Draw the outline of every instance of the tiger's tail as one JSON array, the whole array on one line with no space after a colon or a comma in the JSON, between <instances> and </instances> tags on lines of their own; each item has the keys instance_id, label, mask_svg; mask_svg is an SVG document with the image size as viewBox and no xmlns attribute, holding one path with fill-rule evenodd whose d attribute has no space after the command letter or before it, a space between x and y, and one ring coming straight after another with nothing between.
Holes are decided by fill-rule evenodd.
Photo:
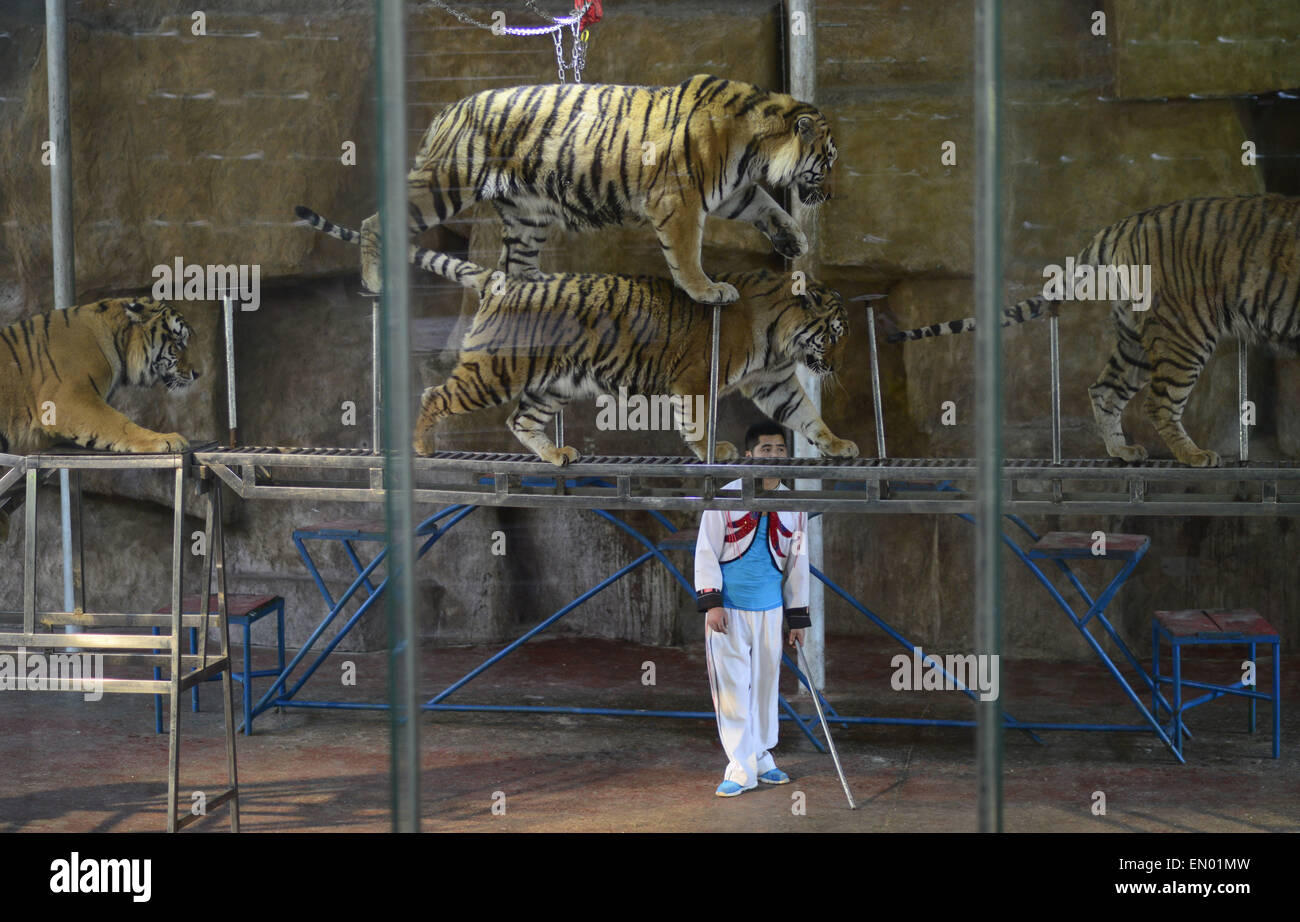
<instances>
[{"instance_id":1,"label":"tiger's tail","mask_svg":"<svg viewBox=\"0 0 1300 922\"><path fill-rule=\"evenodd\" d=\"M969 317L963 319L937 323L922 327L891 332L885 340L890 343L919 340L930 337L964 333L974 331L977 318ZM1051 313L1060 303L1041 294L1021 301L1003 310L1001 326L1005 327L1034 320ZM1117 247L1113 227L1100 232L1076 259L1076 265L1097 265L1107 260Z\"/></svg>"},{"instance_id":2,"label":"tiger's tail","mask_svg":"<svg viewBox=\"0 0 1300 922\"><path fill-rule=\"evenodd\" d=\"M437 274L481 294L492 280L497 271L484 267L473 262L410 244L408 248L408 258L411 263L426 271ZM295 213L313 228L342 241L356 245L361 243L361 235L356 231L330 221L304 206L295 206Z\"/></svg>"},{"instance_id":3,"label":"tiger's tail","mask_svg":"<svg viewBox=\"0 0 1300 922\"><path fill-rule=\"evenodd\" d=\"M887 342L893 343L907 341L913 341L935 336L950 335L974 331L977 318L971 317L962 319L932 324L927 326L894 332L887 336ZM1039 295L1020 302L1003 310L1002 327L1034 320L1049 312L1056 302Z\"/></svg>"}]
</instances>

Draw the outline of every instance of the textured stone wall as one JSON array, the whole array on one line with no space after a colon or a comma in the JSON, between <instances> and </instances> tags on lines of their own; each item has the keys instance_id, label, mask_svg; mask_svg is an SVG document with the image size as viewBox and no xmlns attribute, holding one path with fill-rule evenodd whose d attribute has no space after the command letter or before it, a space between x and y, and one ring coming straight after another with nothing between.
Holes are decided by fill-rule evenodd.
<instances>
[{"instance_id":1,"label":"textured stone wall","mask_svg":"<svg viewBox=\"0 0 1300 922\"><path fill-rule=\"evenodd\" d=\"M72 0L70 31L78 297L147 290L158 263L258 263L263 305L237 317L240 429L245 444L365 446L370 438L370 300L358 296L357 250L293 224L298 202L354 227L375 208L372 4L358 0L205 3L208 36L191 35L193 3ZM1298 194L1296 110L1270 92L1300 86L1292 7L1249 3L1011 0L1005 10L1005 248L1008 303L1041 287L1041 267L1076 253L1097 229L1144 207L1196 195L1278 190ZM832 120L839 149L835 199L819 210L822 275L848 297L875 293L875 306L903 326L969 315L971 306L973 163L971 4L946 0L828 0L817 4L819 104ZM440 644L507 639L634 558L641 546L591 513L481 508L458 526L419 567L423 632ZM1153 608L1254 605L1292 638L1300 627L1288 566L1295 544L1289 520L1041 518L1034 528L1136 531L1152 535L1155 547L1111 609L1127 636L1143 647ZM836 516L826 519L827 572L909 635L950 651L971 645L971 527L953 517ZM757 0L612 1L592 35L588 81L669 85L701 71L778 87L782 74L778 4ZM0 11L0 322L48 308L51 286L48 171L39 160L47 128L42 3L14 0ZM427 3L411 5L407 62L409 153L441 106L480 89L556 79L550 40L494 37ZM912 457L968 456L973 450L973 338L881 348L889 454ZM165 601L169 518L161 475L89 481L88 568L96 607L133 607ZM303 640L323 605L290 540L295 526L351 516L382 518L381 507L271 502L229 504L232 588L287 596L291 643ZM696 642L701 631L689 597L661 570L642 569L573 613L556 629L656 643ZM142 424L216 440L226 428L218 304L187 301L206 375L185 397L125 391L114 402ZM1046 326L1010 330L1005 337L1006 454L1041 458L1050 451ZM1062 314L1064 449L1067 456L1101 456L1085 392L1104 361L1101 309L1080 305ZM439 279L415 275L416 386L438 382L450 367L475 300ZM1009 653L1070 658L1089 656L1038 585L1008 558L1005 620ZM554 237L542 261L553 270L664 273L658 246L646 228ZM1262 409L1253 457L1294 457L1300 450L1300 419L1282 414L1300 379L1297 363L1252 351L1252 384ZM836 433L874 451L863 308L853 305L850 361L823 394L827 419ZM1230 342L1203 376L1186 415L1199 443L1234 457L1235 363ZM566 411L568 441L585 454L683 452L676 435L598 432L590 399ZM703 258L707 271L783 265L753 228L710 219ZM440 447L515 451L502 408L453 421L438 431ZM490 210L470 211L426 240L492 263L499 247ZM42 510L42 584L57 595L57 522L52 492ZM868 632L866 622L828 593L828 630ZM1168 454L1134 401L1125 425L1157 458ZM457 5L482 21L504 8L511 23L533 22L517 1ZM737 437L755 412L732 397L722 403L723 436ZM382 644L383 617L370 617L344 648ZM0 568L0 608L18 607L20 574ZM324 556L324 572L337 588L352 572L343 555ZM1242 141L1260 144L1261 166L1241 164ZM17 561L22 529L13 530L0 555ZM958 404L957 426L940 425L942 401ZM1094 8L1107 13L1106 35L1091 34ZM506 533L507 555L488 553L494 532ZM342 423L343 401L357 404L356 426ZM339 160L346 141L356 143L356 166ZM941 144L955 143L956 164L941 163ZM1094 587L1107 575L1100 566L1084 574Z\"/></svg>"}]
</instances>

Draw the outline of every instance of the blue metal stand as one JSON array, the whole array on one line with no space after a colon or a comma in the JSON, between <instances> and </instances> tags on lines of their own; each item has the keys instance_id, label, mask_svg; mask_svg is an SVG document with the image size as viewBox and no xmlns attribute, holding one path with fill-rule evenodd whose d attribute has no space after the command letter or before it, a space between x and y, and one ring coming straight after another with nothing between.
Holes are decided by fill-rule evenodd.
<instances>
[{"instance_id":1,"label":"blue metal stand","mask_svg":"<svg viewBox=\"0 0 1300 922\"><path fill-rule=\"evenodd\" d=\"M243 631L243 672L232 672L230 677L241 684L244 720L243 727L245 735L251 735L252 715L252 678L282 675L285 667L284 618L284 600L281 596L266 597L262 604L250 606L249 610L241 614L231 612L228 616L228 623L233 626L240 626ZM253 670L251 666L251 628L255 622L270 614L275 614L277 621L277 665L276 669ZM156 733L162 734L162 695L154 695L155 725ZM191 704L193 713L200 711L199 686L195 685L191 690ZM190 627L189 631L190 649L191 654L198 653L197 628ZM186 614L197 613L198 601L186 599ZM154 679L160 679L160 668L154 667ZM153 627L150 632L156 636L160 629ZM189 601L194 601L194 612L190 611ZM228 596L228 606L233 602L234 596ZM207 681L219 681L221 677L215 676ZM156 611L161 612L170 611L169 606Z\"/></svg>"},{"instance_id":2,"label":"blue metal stand","mask_svg":"<svg viewBox=\"0 0 1300 922\"><path fill-rule=\"evenodd\" d=\"M1259 698L1272 704L1272 758L1280 758L1281 717L1280 634L1255 611L1190 610L1177 612L1157 612L1153 621L1153 677L1157 686L1161 683L1172 685L1173 703L1171 707L1154 691L1152 710L1158 715L1162 706L1171 716L1168 731L1178 752L1182 752L1185 730L1180 717L1187 710L1226 695L1248 698L1248 733L1256 732L1256 703ZM1181 656L1183 646L1244 645L1248 647L1250 662L1257 665L1256 655L1257 645L1272 646L1272 694L1260 692L1243 680L1229 685L1194 681L1183 678ZM1172 676L1160 673L1161 639L1170 645ZM1184 687L1206 689L1208 693L1188 701L1182 701Z\"/></svg>"},{"instance_id":3,"label":"blue metal stand","mask_svg":"<svg viewBox=\"0 0 1300 922\"><path fill-rule=\"evenodd\" d=\"M309 678L378 598L388 584L386 578L377 584L371 578L387 552L383 547L369 563L363 564L354 545L365 542L386 544L384 525L377 522L363 527L352 523L327 524L294 531L293 541L329 608L327 615L252 710L253 717L271 707L386 710L389 704L301 700L295 697ZM1026 551L1004 531L1002 540L1046 588L1146 720L1145 724L1131 725L1021 721L1003 711L1004 728L1022 731L1036 742L1043 742L1035 730L1066 730L1155 732L1182 763L1182 754L1087 627L1092 622L1099 623L1152 692L1159 707L1171 708L1103 613L1150 545L1144 535L1134 547L1112 541L1105 555L1043 547ZM446 700L467 684L585 602L647 562L657 559L692 597L695 587L666 556L667 551L694 551L694 537L682 534L658 511L649 512L669 533L658 543L607 510L591 511L634 538L646 548L643 554L580 595L426 701L421 707L428 711L481 711L713 719L713 711L687 711L454 703ZM305 542L311 540L336 541L343 546L357 576L337 601L326 586ZM1124 560L1124 566L1094 601L1066 562L1071 557L1095 557ZM418 549L417 558L423 557L443 535L478 507L458 504L443 509L420 524L416 534L427 539ZM918 718L856 717L838 714L819 693L830 721L845 727L850 724L975 727L977 721ZM810 573L909 652L921 648L814 567ZM365 592L360 606L291 686L289 678L342 609L359 592ZM1079 617L1034 561L1052 559L1084 600L1087 610ZM793 720L819 751L827 751L813 733L819 724L815 713L802 717L782 695L783 720ZM939 664L944 678L973 701L979 696ZM567 488L610 485L597 477L565 480ZM783 662L806 688L811 684L789 657L783 654ZM1041 539L1020 517L1008 517L1036 543ZM925 489L952 489L946 481ZM538 479L536 485L549 486L555 481ZM973 523L973 517L963 514L958 517ZM922 654L929 664L933 654Z\"/></svg>"}]
</instances>

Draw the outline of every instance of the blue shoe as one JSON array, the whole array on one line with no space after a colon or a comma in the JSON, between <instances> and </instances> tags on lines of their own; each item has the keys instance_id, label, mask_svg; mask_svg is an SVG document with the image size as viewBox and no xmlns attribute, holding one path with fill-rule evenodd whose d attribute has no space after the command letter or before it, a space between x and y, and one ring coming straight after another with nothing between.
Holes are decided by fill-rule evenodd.
<instances>
[{"instance_id":1,"label":"blue shoe","mask_svg":"<svg viewBox=\"0 0 1300 922\"><path fill-rule=\"evenodd\" d=\"M776 785L790 783L791 779L787 774L778 768L774 768L759 775L758 780L764 783Z\"/></svg>"},{"instance_id":2,"label":"blue shoe","mask_svg":"<svg viewBox=\"0 0 1300 922\"><path fill-rule=\"evenodd\" d=\"M733 797L743 793L744 789L738 783L728 780L724 780L718 787L715 792L716 796L723 797Z\"/></svg>"}]
</instances>

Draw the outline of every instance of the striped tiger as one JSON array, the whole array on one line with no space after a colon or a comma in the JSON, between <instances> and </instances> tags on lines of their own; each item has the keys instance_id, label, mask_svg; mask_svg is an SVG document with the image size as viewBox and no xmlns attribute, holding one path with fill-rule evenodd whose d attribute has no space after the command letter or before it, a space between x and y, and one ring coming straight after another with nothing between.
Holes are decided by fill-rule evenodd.
<instances>
[{"instance_id":1,"label":"striped tiger","mask_svg":"<svg viewBox=\"0 0 1300 922\"><path fill-rule=\"evenodd\" d=\"M1178 462L1195 467L1219 466L1219 454L1198 447L1183 428L1182 416L1193 387L1221 337L1229 334L1294 350L1300 346L1300 198L1266 194L1182 200L1136 213L1098 232L1076 259L1076 285L1083 266L1093 267L1095 279L1116 279L1118 266L1150 268L1150 291L1127 290L1128 298L1113 301L1111 313L1118 344L1089 392L1095 417L1109 455L1132 463L1147 458L1146 448L1128 443L1121 424L1124 407L1149 382L1145 411ZM1061 298L1038 295L1004 310L1003 327L1028 321L1060 309ZM973 330L974 317L892 333L891 343Z\"/></svg>"},{"instance_id":2,"label":"striped tiger","mask_svg":"<svg viewBox=\"0 0 1300 922\"><path fill-rule=\"evenodd\" d=\"M747 84L699 74L674 87L556 84L489 90L465 98L444 109L426 131L408 179L411 229L421 232L479 201L492 201L504 225L499 268L511 275L540 275L539 258L549 227L557 224L574 231L646 222L652 224L675 283L695 300L707 304L730 303L739 296L732 284L711 281L700 266L705 215L747 221L768 237L777 252L791 258L803 255L809 246L802 230L758 183L780 188L794 186L802 202L820 205L829 195L829 171L837 153L825 117L812 105ZM380 291L378 214L362 222L362 282L372 291Z\"/></svg>"},{"instance_id":3,"label":"striped tiger","mask_svg":"<svg viewBox=\"0 0 1300 922\"><path fill-rule=\"evenodd\" d=\"M580 454L570 446L557 446L547 437L546 426L569 400L627 389L628 393L663 397L685 442L701 460L707 452L707 428L697 413L692 421L682 417L708 393L712 319L665 278L561 273L520 278L412 245L408 252L411 262L479 293L480 302L471 327L462 343L458 365L443 384L424 390L414 441L416 452L427 455L435 450L434 428L440 419L518 400L507 427L526 446L544 460L562 466L578 460ZM848 327L839 292L808 280L804 294L793 295L789 277L762 270L725 276L742 295L732 310L738 318L721 329L719 355L719 395L738 390L771 418L798 431L828 456L851 458L859 453L855 443L837 438L823 421L794 374L798 363L820 376L831 374ZM343 241L359 243L360 234L332 223L300 206L296 212L312 226ZM715 456L720 463L740 456L731 443L718 441Z\"/></svg>"},{"instance_id":4,"label":"striped tiger","mask_svg":"<svg viewBox=\"0 0 1300 922\"><path fill-rule=\"evenodd\" d=\"M148 297L114 298L30 317L0 330L0 451L21 454L42 451L63 440L94 450L137 453L165 453L183 450L189 443L180 433L159 433L140 427L105 402L121 383L144 387L161 383L171 392L188 386L200 375L187 357L192 328L171 305Z\"/></svg>"}]
</instances>

